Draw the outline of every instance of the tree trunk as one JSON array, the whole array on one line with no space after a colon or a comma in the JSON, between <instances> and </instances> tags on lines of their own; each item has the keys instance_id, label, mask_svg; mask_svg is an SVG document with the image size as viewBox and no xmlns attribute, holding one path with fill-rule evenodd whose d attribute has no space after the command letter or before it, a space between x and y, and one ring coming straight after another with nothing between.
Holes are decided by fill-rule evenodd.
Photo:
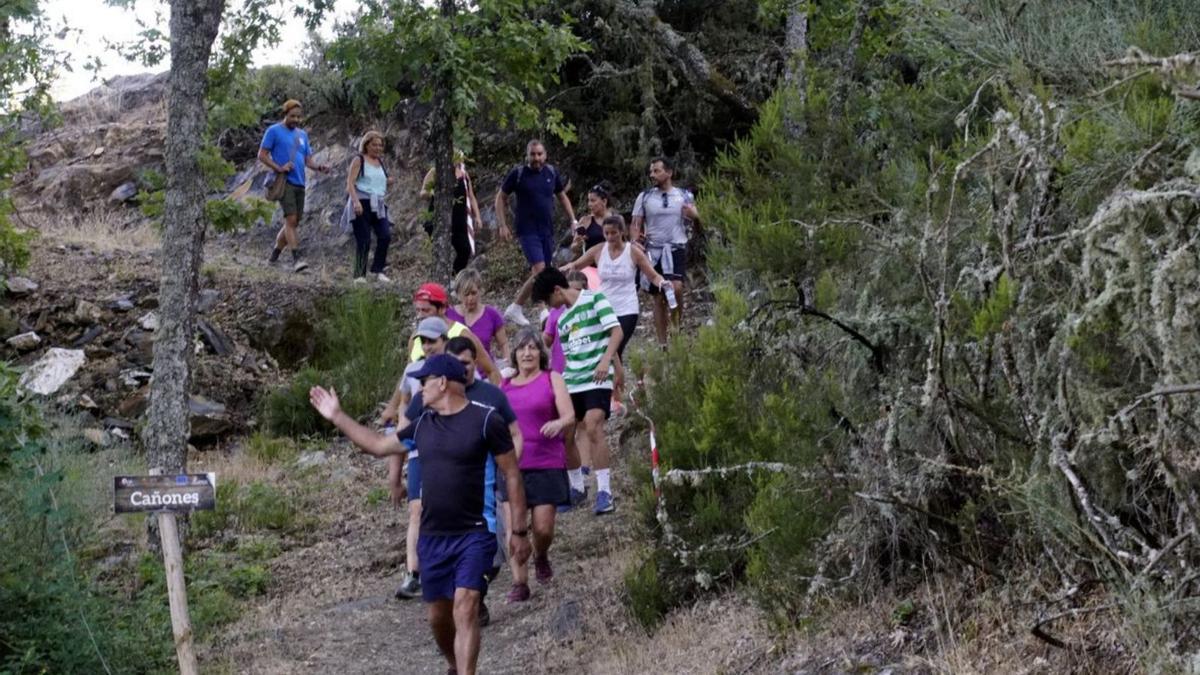
<instances>
[{"instance_id":1,"label":"tree trunk","mask_svg":"<svg viewBox=\"0 0 1200 675\"><path fill-rule=\"evenodd\" d=\"M808 23L807 0L793 0L787 16L785 39L785 51L787 55L784 78L786 95L784 110L784 124L788 137L794 141L798 140L804 135L805 129L804 111L806 103L806 73L808 53L807 37Z\"/></svg>"},{"instance_id":2,"label":"tree trunk","mask_svg":"<svg viewBox=\"0 0 1200 675\"><path fill-rule=\"evenodd\" d=\"M437 281L445 283L451 280L455 253L451 244L452 210L456 182L453 159L453 142L454 122L451 104L455 84L450 65L438 63L436 75L438 80L432 103L432 120L429 143L434 159L436 186L433 201L434 220L432 278ZM442 20L450 22L457 11L455 0L440 0L439 6Z\"/></svg>"},{"instance_id":3,"label":"tree trunk","mask_svg":"<svg viewBox=\"0 0 1200 675\"><path fill-rule=\"evenodd\" d=\"M166 166L167 178L159 294L160 318L153 351L153 372L147 425L143 433L149 468L169 474L185 471L189 431L189 392L191 379L190 364L194 331L194 307L203 250L205 189L198 158L206 133L207 66L224 8L224 0L170 0L171 65L167 103Z\"/></svg>"}]
</instances>

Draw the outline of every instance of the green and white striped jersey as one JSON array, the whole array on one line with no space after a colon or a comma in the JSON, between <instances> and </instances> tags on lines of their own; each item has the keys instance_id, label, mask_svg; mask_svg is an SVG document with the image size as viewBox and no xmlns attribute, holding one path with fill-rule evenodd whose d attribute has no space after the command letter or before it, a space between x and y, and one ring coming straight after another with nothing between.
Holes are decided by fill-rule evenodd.
<instances>
[{"instance_id":1,"label":"green and white striped jersey","mask_svg":"<svg viewBox=\"0 0 1200 675\"><path fill-rule=\"evenodd\" d=\"M575 303L561 314L557 321L559 338L562 343L566 364L563 376L570 393L613 387L613 368L610 363L607 379L600 383L593 382L593 374L608 347L610 332L619 322L609 302L602 293L582 289Z\"/></svg>"}]
</instances>

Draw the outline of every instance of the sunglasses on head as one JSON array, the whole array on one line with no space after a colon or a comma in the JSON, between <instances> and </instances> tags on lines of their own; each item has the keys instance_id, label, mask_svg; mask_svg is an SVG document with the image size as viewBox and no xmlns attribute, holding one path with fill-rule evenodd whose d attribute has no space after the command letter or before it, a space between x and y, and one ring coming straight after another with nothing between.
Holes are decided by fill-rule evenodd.
<instances>
[{"instance_id":1,"label":"sunglasses on head","mask_svg":"<svg viewBox=\"0 0 1200 675\"><path fill-rule=\"evenodd\" d=\"M589 191L602 197L608 197L608 192L600 185L596 185L591 188L591 190Z\"/></svg>"}]
</instances>

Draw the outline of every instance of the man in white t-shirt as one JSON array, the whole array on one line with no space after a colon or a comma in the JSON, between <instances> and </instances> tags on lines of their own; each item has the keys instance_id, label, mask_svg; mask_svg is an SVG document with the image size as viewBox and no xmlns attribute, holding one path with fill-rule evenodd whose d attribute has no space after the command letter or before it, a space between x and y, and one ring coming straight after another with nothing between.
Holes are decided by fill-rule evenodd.
<instances>
[{"instance_id":1,"label":"man in white t-shirt","mask_svg":"<svg viewBox=\"0 0 1200 675\"><path fill-rule=\"evenodd\" d=\"M700 217L695 205L693 196L689 191L673 186L673 166L669 159L660 157L651 161L648 174L655 186L641 193L635 201L630 232L632 240L643 244L657 272L671 281L678 304L675 322L682 318L684 281L686 273L688 233L687 220L698 223ZM656 335L659 344L665 348L667 340L667 299L657 287L648 286L648 280L643 277L643 286L655 299L653 305Z\"/></svg>"}]
</instances>

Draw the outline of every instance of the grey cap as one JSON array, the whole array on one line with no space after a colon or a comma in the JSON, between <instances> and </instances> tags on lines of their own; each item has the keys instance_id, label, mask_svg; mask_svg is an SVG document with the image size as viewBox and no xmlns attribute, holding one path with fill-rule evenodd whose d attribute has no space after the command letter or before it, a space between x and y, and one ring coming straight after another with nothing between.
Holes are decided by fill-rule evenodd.
<instances>
[{"instance_id":1,"label":"grey cap","mask_svg":"<svg viewBox=\"0 0 1200 675\"><path fill-rule=\"evenodd\" d=\"M436 339L447 334L449 328L445 320L439 317L434 316L424 318L419 322L416 335L422 338Z\"/></svg>"}]
</instances>

